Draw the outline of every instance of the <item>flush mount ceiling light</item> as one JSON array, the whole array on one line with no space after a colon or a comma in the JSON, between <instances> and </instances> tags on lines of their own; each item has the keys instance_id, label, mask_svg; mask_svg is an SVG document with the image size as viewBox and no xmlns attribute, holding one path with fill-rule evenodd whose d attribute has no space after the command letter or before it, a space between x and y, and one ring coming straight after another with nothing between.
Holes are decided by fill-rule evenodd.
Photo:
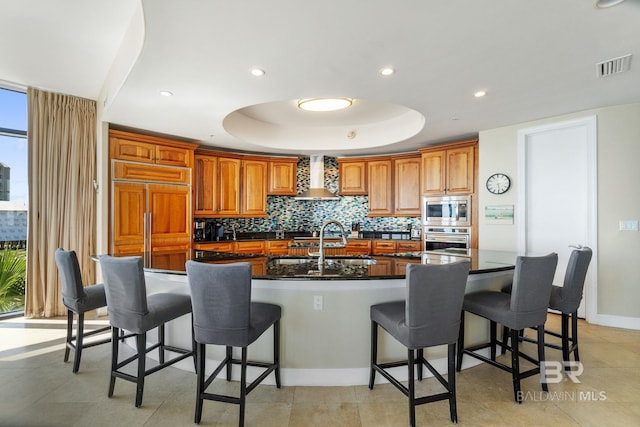
<instances>
[{"instance_id":1,"label":"flush mount ceiling light","mask_svg":"<svg viewBox=\"0 0 640 427\"><path fill-rule=\"evenodd\" d=\"M594 6L596 8L601 8L599 9L611 7L619 4L623 2L625 0L599 0L595 1Z\"/></svg>"},{"instance_id":2,"label":"flush mount ceiling light","mask_svg":"<svg viewBox=\"0 0 640 427\"><path fill-rule=\"evenodd\" d=\"M255 68L251 69L251 74L254 76L259 77L265 75L265 71L259 68Z\"/></svg>"},{"instance_id":3,"label":"flush mount ceiling light","mask_svg":"<svg viewBox=\"0 0 640 427\"><path fill-rule=\"evenodd\" d=\"M389 76L395 73L395 72L394 68L390 67L385 67L381 69L380 68L379 73L383 76Z\"/></svg>"},{"instance_id":4,"label":"flush mount ceiling light","mask_svg":"<svg viewBox=\"0 0 640 427\"><path fill-rule=\"evenodd\" d=\"M474 95L475 97L480 98L478 97L483 97L487 95L487 92L483 90L480 90L474 93Z\"/></svg>"},{"instance_id":5,"label":"flush mount ceiling light","mask_svg":"<svg viewBox=\"0 0 640 427\"><path fill-rule=\"evenodd\" d=\"M300 99L298 102L298 108L307 111L319 112L330 111L335 111L347 108L351 106L354 100L347 98L309 98L307 99Z\"/></svg>"},{"instance_id":6,"label":"flush mount ceiling light","mask_svg":"<svg viewBox=\"0 0 640 427\"><path fill-rule=\"evenodd\" d=\"M164 90L159 92L161 96L169 97L173 96L173 93L169 91Z\"/></svg>"}]
</instances>

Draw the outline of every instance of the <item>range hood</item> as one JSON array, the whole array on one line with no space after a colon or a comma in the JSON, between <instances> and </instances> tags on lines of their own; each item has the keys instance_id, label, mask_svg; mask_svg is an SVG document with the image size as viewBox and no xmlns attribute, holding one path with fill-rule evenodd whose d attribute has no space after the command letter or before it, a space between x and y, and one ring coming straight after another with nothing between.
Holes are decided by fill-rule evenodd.
<instances>
[{"instance_id":1,"label":"range hood","mask_svg":"<svg viewBox=\"0 0 640 427\"><path fill-rule=\"evenodd\" d=\"M324 188L324 155L310 155L310 189L293 198L296 200L339 200L339 197Z\"/></svg>"}]
</instances>

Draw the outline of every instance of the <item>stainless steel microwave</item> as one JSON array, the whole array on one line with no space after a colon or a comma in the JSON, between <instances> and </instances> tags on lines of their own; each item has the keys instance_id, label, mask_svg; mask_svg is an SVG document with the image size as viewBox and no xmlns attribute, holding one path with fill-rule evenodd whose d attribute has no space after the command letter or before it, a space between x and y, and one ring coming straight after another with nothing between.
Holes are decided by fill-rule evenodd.
<instances>
[{"instance_id":1,"label":"stainless steel microwave","mask_svg":"<svg viewBox=\"0 0 640 427\"><path fill-rule=\"evenodd\" d=\"M422 201L422 211L423 225L428 226L471 226L471 196L423 196Z\"/></svg>"}]
</instances>

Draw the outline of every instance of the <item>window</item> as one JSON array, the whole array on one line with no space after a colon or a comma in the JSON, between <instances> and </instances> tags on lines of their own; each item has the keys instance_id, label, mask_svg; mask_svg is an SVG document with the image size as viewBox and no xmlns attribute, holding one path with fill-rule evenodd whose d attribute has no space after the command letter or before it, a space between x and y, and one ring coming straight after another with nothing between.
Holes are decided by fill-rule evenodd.
<instances>
[{"instance_id":1,"label":"window","mask_svg":"<svg viewBox=\"0 0 640 427\"><path fill-rule=\"evenodd\" d=\"M0 314L24 310L24 296L26 263L25 259L26 249L28 196L27 155L27 93L0 87Z\"/></svg>"}]
</instances>

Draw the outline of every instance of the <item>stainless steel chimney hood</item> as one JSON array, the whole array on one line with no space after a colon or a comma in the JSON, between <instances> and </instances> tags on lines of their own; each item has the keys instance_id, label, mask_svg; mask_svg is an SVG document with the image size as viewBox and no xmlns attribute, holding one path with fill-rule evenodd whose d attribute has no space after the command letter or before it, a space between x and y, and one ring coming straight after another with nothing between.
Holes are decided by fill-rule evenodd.
<instances>
[{"instance_id":1,"label":"stainless steel chimney hood","mask_svg":"<svg viewBox=\"0 0 640 427\"><path fill-rule=\"evenodd\" d=\"M294 197L295 200L339 200L339 197L328 190L324 188L324 155L310 155L310 186L309 190L303 192L301 195Z\"/></svg>"}]
</instances>

